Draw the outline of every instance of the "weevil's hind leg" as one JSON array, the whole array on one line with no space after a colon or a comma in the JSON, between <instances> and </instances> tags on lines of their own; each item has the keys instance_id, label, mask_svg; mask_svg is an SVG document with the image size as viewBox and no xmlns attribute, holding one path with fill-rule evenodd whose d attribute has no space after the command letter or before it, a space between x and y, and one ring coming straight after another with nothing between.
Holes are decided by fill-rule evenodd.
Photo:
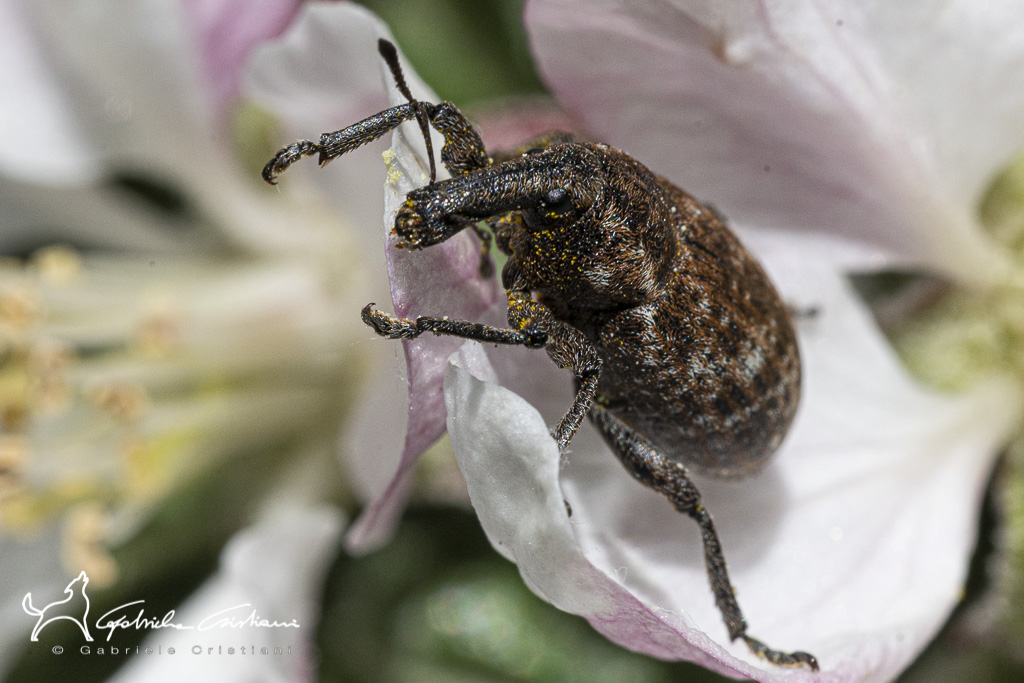
<instances>
[{"instance_id":1,"label":"weevil's hind leg","mask_svg":"<svg viewBox=\"0 0 1024 683\"><path fill-rule=\"evenodd\" d=\"M716 603L727 627L731 641L742 638L755 654L774 664L784 666L805 666L818 671L818 662L814 656L805 652L788 653L773 649L747 634L747 624L736 599L729 577L720 541L709 513L701 503L700 493L689 478L685 467L667 458L650 444L637 432L616 417L606 407L596 404L590 410L589 417L629 471L639 481L663 495L681 512L692 518L700 527L707 571Z\"/></svg>"}]
</instances>

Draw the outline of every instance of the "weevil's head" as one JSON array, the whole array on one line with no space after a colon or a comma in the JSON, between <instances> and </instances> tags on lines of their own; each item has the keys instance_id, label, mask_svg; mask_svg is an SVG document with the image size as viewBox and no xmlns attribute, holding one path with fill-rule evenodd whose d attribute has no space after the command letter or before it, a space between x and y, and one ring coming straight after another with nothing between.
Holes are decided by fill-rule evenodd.
<instances>
[{"instance_id":1,"label":"weevil's head","mask_svg":"<svg viewBox=\"0 0 1024 683\"><path fill-rule=\"evenodd\" d=\"M493 220L515 213L522 216L531 230L562 230L585 219L599 201L604 184L599 161L587 145L569 143L530 151L519 157L416 189L408 194L396 217L395 232L399 239L399 246L416 249L440 243L472 222Z\"/></svg>"},{"instance_id":2,"label":"weevil's head","mask_svg":"<svg viewBox=\"0 0 1024 683\"><path fill-rule=\"evenodd\" d=\"M657 299L662 293L676 261L677 239L668 204L656 178L646 168L619 150L600 144L576 143L554 146L530 155L544 169L535 175L536 188L530 195L532 202L521 209L522 227L510 239L515 263L533 287L552 302L562 302L570 309L601 310L636 305Z\"/></svg>"},{"instance_id":3,"label":"weevil's head","mask_svg":"<svg viewBox=\"0 0 1024 683\"><path fill-rule=\"evenodd\" d=\"M504 239L512 249L512 268L549 301L597 311L657 299L676 259L677 245L669 208L655 176L629 156L608 146L570 141L527 152L520 157L411 191L396 218L395 230L401 247L420 248L441 242L473 222L484 220L508 232Z\"/></svg>"}]
</instances>

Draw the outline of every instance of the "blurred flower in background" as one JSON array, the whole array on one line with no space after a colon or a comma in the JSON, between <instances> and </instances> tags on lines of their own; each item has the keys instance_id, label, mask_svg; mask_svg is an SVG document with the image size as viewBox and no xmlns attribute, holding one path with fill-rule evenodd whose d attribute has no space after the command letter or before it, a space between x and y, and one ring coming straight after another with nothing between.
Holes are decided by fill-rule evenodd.
<instances>
[{"instance_id":1,"label":"blurred flower in background","mask_svg":"<svg viewBox=\"0 0 1024 683\"><path fill-rule=\"evenodd\" d=\"M306 622L302 640L312 639L318 610L308 606L334 556L343 516L337 508L314 509L346 500L338 455L339 432L348 409L356 401L370 350L357 312L374 291L355 226L383 210L362 189L381 185L384 169L342 184L333 206L308 202L299 187L288 196L270 191L257 176L275 137L289 135L273 108L243 97L240 88L256 47L281 34L300 9L296 2L21 3L0 4L7 74L0 156L4 260L0 265L0 593L4 602L1 665L15 681L61 666L60 658L32 661L22 596L58 594L68 577L86 570L96 617L108 607L139 598L170 609L213 570L221 547L235 531L259 519L264 527L289 518L295 537L311 541L281 555L277 576L296 570L290 589ZM338 81L327 120L355 118L384 97L377 78L358 74ZM264 611L288 611L288 595L274 595L274 578L267 569ZM284 542L265 544L264 553L283 553ZM112 665L86 661L84 671ZM146 632L135 629L127 639L137 642ZM42 635L60 642L57 628Z\"/></svg>"},{"instance_id":2,"label":"blurred flower in background","mask_svg":"<svg viewBox=\"0 0 1024 683\"><path fill-rule=\"evenodd\" d=\"M414 347L407 367L397 344L376 339L357 319L365 302L386 302L382 143L323 168L298 163L277 192L258 181L259 168L279 146L357 121L388 106L389 79L374 44L389 28L349 3L211 0L121 3L2 0L0 18L6 69L0 163L0 394L0 670L9 680L106 679L126 658L54 656L48 648L69 633L49 626L31 646L22 595L54 595L83 567L93 579L93 615L137 598L187 619L229 603L252 603L272 618L301 620L297 658L249 668L224 660L130 661L117 680L522 680L718 680L708 671L630 653L531 595L464 509L464 489L445 438L419 458L445 427L440 388L450 350ZM789 301L821 311L800 327L808 368L804 409L793 435L766 477L736 485L702 483L755 636L818 654L830 680L890 680L922 649L959 596L987 473L1019 419L1019 390L995 377L1015 366L1014 245L1018 241L1020 174L1006 169L1019 145L1020 42L1014 9L914 2L897 9L790 2L657 5L531 0L525 26L546 83L580 125L723 209L770 269ZM546 442L546 427L568 403L568 384L552 391L553 368L542 354L461 351L462 367L515 388L544 412L543 419L503 389L454 369L448 392L449 429L484 528L540 595L628 648L768 680L805 674L752 666L742 648L728 647L704 577L696 532L669 505L633 482L594 436L580 433L564 469ZM500 146L571 118L544 99L527 50L519 0L366 1L394 32L414 91L454 101L481 121L488 144ZM1013 676L1020 592L1019 513L1004 519L998 589L973 619L966 653L936 646L916 668L930 681L969 665L972 678ZM475 248L454 242L390 264L396 311L501 318L502 310L483 311L497 292L472 278L437 291L438 275L474 271ZM908 379L844 275L853 272L880 312L915 372L960 395L933 395ZM395 168L423 165L417 133L397 136ZM182 633L124 631L122 644L192 644ZM1013 458L998 481L1008 511L1021 509ZM345 518L363 509L346 543L366 556L339 553ZM405 504L428 497L461 503L451 508ZM291 634L270 632L258 644L286 644ZM502 437L521 447L497 454Z\"/></svg>"}]
</instances>

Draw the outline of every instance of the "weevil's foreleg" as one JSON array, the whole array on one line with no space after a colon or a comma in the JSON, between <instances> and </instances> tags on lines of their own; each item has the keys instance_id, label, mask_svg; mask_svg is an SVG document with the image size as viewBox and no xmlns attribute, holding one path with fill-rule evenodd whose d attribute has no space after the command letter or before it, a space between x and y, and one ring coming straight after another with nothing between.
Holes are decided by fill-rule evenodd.
<instances>
[{"instance_id":1,"label":"weevil's foreleg","mask_svg":"<svg viewBox=\"0 0 1024 683\"><path fill-rule=\"evenodd\" d=\"M528 291L510 288L507 292L508 300L508 319L513 329L546 329L548 336L546 349L550 358L561 368L572 370L578 386L573 403L552 432L560 450L566 448L593 404L600 376L602 363L593 344L576 328L556 320L545 305L532 299Z\"/></svg>"},{"instance_id":2,"label":"weevil's foreleg","mask_svg":"<svg viewBox=\"0 0 1024 683\"><path fill-rule=\"evenodd\" d=\"M270 184L276 184L277 177L293 163L304 157L319 154L319 164L323 166L333 159L379 138L398 127L402 123L416 117L415 107L408 103L385 110L340 130L322 134L318 145L305 139L282 149L266 164L262 172L263 179Z\"/></svg>"},{"instance_id":3,"label":"weevil's foreleg","mask_svg":"<svg viewBox=\"0 0 1024 683\"><path fill-rule=\"evenodd\" d=\"M452 175L461 175L487 166L491 163L481 138L473 126L453 104L445 102L435 105L423 102L414 102L393 107L337 131L322 134L319 144L307 140L299 141L280 150L264 167L262 176L269 184L276 184L277 177L293 163L301 158L319 154L319 162L322 166L337 157L378 139L407 121L417 118L417 107L425 112L430 124L444 136L445 142L441 154L442 162Z\"/></svg>"},{"instance_id":4,"label":"weevil's foreleg","mask_svg":"<svg viewBox=\"0 0 1024 683\"><path fill-rule=\"evenodd\" d=\"M720 542L709 512L701 503L700 493L689 478L685 467L667 458L652 446L639 434L598 403L590 409L589 417L632 475L642 483L662 494L681 512L695 520L700 529L708 575L717 606L723 617L731 640L742 638L755 654L777 665L786 666L806 665L813 670L818 670L818 662L814 656L805 652L784 652L772 649L747 634L747 624L736 599L728 574L725 559Z\"/></svg>"},{"instance_id":5,"label":"weevil's foreleg","mask_svg":"<svg viewBox=\"0 0 1024 683\"><path fill-rule=\"evenodd\" d=\"M543 348L548 340L547 332L538 328L530 327L518 330L493 327L479 323L441 318L421 316L413 320L396 318L374 309L372 303L364 307L361 315L363 322L374 329L379 335L392 339L415 339L425 332L431 332L437 335L453 336L488 343L526 346L528 348Z\"/></svg>"},{"instance_id":6,"label":"weevil's foreleg","mask_svg":"<svg viewBox=\"0 0 1024 683\"><path fill-rule=\"evenodd\" d=\"M444 136L445 142L441 152L441 161L453 176L462 175L490 165L491 161L480 135L475 128L455 105L448 102L443 102L435 106L430 115L431 125Z\"/></svg>"}]
</instances>

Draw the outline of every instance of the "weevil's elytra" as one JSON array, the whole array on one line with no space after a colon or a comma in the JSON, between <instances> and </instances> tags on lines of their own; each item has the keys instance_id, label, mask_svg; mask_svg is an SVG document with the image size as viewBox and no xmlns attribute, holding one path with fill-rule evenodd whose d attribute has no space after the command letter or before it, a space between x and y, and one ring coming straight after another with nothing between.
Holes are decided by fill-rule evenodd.
<instances>
[{"instance_id":1,"label":"weevil's elytra","mask_svg":"<svg viewBox=\"0 0 1024 683\"><path fill-rule=\"evenodd\" d=\"M300 141L281 150L264 168L263 177L270 183L297 159L318 153L321 165L416 118L425 134L429 124L446 138L440 159L453 177L411 191L396 216L394 230L399 246L417 250L439 243L469 227L481 236L481 273L489 273L490 236L508 259L500 277L507 294L509 329L438 317L397 319L366 305L361 318L385 338L414 338L427 331L486 342L543 348L558 366L573 371L577 396L552 433L561 448L566 448L584 417L589 417L633 477L661 494L699 525L711 588L732 640L742 638L754 653L777 665L819 667L809 653L776 651L750 635L729 579L724 555L710 515L688 474L688 466L719 477L740 477L759 469L779 446L793 420L800 394L800 363L791 316L761 267L713 211L621 151L556 132L525 142L515 150L488 153L475 129L453 104L416 102L404 85L394 46L382 39L380 50L408 103L391 108L341 130L323 134L319 143Z\"/></svg>"}]
</instances>

